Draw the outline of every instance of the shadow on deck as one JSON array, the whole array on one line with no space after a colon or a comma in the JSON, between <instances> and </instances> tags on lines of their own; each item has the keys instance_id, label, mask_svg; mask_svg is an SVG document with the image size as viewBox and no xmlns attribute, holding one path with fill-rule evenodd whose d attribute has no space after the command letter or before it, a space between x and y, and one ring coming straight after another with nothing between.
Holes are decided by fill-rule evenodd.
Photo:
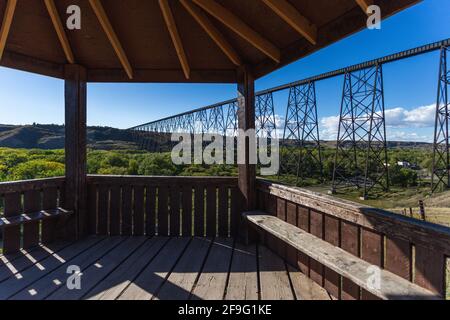
<instances>
[{"instance_id":1,"label":"shadow on deck","mask_svg":"<svg viewBox=\"0 0 450 320\"><path fill-rule=\"evenodd\" d=\"M231 239L226 239L147 237L90 237L84 240L73 243L60 243L49 246L42 246L10 256L2 256L0 268L0 300L10 299L15 300L78 300L82 299L103 300L245 300L330 300L328 293L265 247L258 245L244 246ZM76 284L68 270L71 266L80 267L81 273L80 289L69 290L67 284Z\"/></svg>"}]
</instances>

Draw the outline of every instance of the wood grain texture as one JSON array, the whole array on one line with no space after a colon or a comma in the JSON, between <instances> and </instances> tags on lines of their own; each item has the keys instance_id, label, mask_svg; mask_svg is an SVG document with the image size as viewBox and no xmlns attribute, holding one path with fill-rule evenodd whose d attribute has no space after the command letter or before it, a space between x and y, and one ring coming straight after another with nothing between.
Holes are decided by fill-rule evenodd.
<instances>
[{"instance_id":1,"label":"wood grain texture","mask_svg":"<svg viewBox=\"0 0 450 320\"><path fill-rule=\"evenodd\" d=\"M332 217L326 214L324 221L325 225L324 229L325 231L324 236L324 240L333 245L339 248L340 244L340 223L339 219ZM325 267L324 276L324 288L334 297L338 299L340 298L341 284L341 278L339 274L329 268Z\"/></svg>"},{"instance_id":2,"label":"wood grain texture","mask_svg":"<svg viewBox=\"0 0 450 320\"><path fill-rule=\"evenodd\" d=\"M145 200L144 196L145 194L145 188L141 186L135 186L133 192L134 199L133 203L134 207L133 212L134 213L133 218L133 235L137 236L141 236L145 235L145 216L144 212Z\"/></svg>"},{"instance_id":3,"label":"wood grain texture","mask_svg":"<svg viewBox=\"0 0 450 320\"><path fill-rule=\"evenodd\" d=\"M382 286L379 288L374 288L367 280L370 275L366 272L373 265L317 237L287 223L275 217L255 214L247 216L248 221L256 226L269 233L288 244L293 246L321 264L331 269L358 286L383 299L435 299L439 298L436 294L419 286L412 283L385 270L381 270L380 274Z\"/></svg>"},{"instance_id":4,"label":"wood grain texture","mask_svg":"<svg viewBox=\"0 0 450 320\"><path fill-rule=\"evenodd\" d=\"M173 186L169 188L170 200L170 213L169 211L170 219L170 233L171 237L176 237L180 236L180 205L181 197L180 190L179 186Z\"/></svg>"},{"instance_id":5,"label":"wood grain texture","mask_svg":"<svg viewBox=\"0 0 450 320\"><path fill-rule=\"evenodd\" d=\"M40 221L33 221L27 223L23 225L23 248L28 249L32 247L37 246L40 241ZM23 205L25 214L30 213L34 213L39 212L42 208L41 196L41 192L36 190L32 191L28 191L24 193L24 201Z\"/></svg>"},{"instance_id":6,"label":"wood grain texture","mask_svg":"<svg viewBox=\"0 0 450 320\"><path fill-rule=\"evenodd\" d=\"M56 230L57 226L58 218L50 218L42 221L41 226L41 242L44 244L48 244L54 241L56 236ZM58 204L58 191L57 187L50 187L52 188L47 188L43 190L43 194L42 195L43 199L42 210L52 209L56 208Z\"/></svg>"},{"instance_id":7,"label":"wood grain texture","mask_svg":"<svg viewBox=\"0 0 450 320\"><path fill-rule=\"evenodd\" d=\"M359 229L356 225L344 222L341 222L341 248L357 257L361 256L360 255L360 238ZM360 300L360 289L358 286L348 279L344 278L342 281L342 285L341 298L344 300Z\"/></svg>"},{"instance_id":8,"label":"wood grain texture","mask_svg":"<svg viewBox=\"0 0 450 320\"><path fill-rule=\"evenodd\" d=\"M145 212L146 216L146 235L149 236L154 236L156 233L156 205L157 201L156 196L156 188L151 186L147 186L146 191L146 205L145 203L146 208Z\"/></svg>"},{"instance_id":9,"label":"wood grain texture","mask_svg":"<svg viewBox=\"0 0 450 320\"><path fill-rule=\"evenodd\" d=\"M386 270L390 271L395 274L407 280L412 280L412 247L410 243L406 241L399 239L392 238L388 237L386 240L386 257L385 266Z\"/></svg>"},{"instance_id":10,"label":"wood grain texture","mask_svg":"<svg viewBox=\"0 0 450 320\"><path fill-rule=\"evenodd\" d=\"M182 205L182 234L185 238L193 235L193 194L193 186L187 185L182 187L182 193L181 197Z\"/></svg>"},{"instance_id":11,"label":"wood grain texture","mask_svg":"<svg viewBox=\"0 0 450 320\"><path fill-rule=\"evenodd\" d=\"M258 292L257 258L255 245L246 246L241 244L236 243L233 253L232 263L229 276L228 286L226 292L225 300L258 300L259 297Z\"/></svg>"},{"instance_id":12,"label":"wood grain texture","mask_svg":"<svg viewBox=\"0 0 450 320\"><path fill-rule=\"evenodd\" d=\"M3 232L3 254L7 255L15 253L19 251L21 247L21 226L12 226L10 227L4 227ZM20 213L22 209L21 202L21 193L9 193L4 196L4 217L8 218L9 217L16 216Z\"/></svg>"}]
</instances>

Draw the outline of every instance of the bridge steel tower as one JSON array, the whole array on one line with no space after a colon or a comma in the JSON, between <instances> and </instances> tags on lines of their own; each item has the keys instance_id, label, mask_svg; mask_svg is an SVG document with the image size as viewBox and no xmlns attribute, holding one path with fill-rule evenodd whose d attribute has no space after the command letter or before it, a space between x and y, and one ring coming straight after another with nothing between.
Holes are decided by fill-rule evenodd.
<instances>
[{"instance_id":1,"label":"bridge steel tower","mask_svg":"<svg viewBox=\"0 0 450 320\"><path fill-rule=\"evenodd\" d=\"M294 175L298 183L299 179L303 180L307 172L320 174L323 178L323 168L317 110L317 106L315 82L309 82L302 85L292 86L290 89L283 136L279 177L283 174Z\"/></svg>"},{"instance_id":2,"label":"bridge steel tower","mask_svg":"<svg viewBox=\"0 0 450 320\"><path fill-rule=\"evenodd\" d=\"M450 47L444 45L441 50L438 89L436 113L436 118L434 144L433 163L432 188L433 192L446 189L450 187L450 163L449 140L449 120L450 116L449 109L449 102L448 91L450 83L450 70L447 61L447 57Z\"/></svg>"},{"instance_id":3,"label":"bridge steel tower","mask_svg":"<svg viewBox=\"0 0 450 320\"><path fill-rule=\"evenodd\" d=\"M362 191L362 198L367 199L375 187L379 187L385 191L389 190L389 179L386 134L383 77L382 63L374 66L351 72L345 74L338 134L334 165L332 188L331 192L336 193L339 189L356 188Z\"/></svg>"}]
</instances>

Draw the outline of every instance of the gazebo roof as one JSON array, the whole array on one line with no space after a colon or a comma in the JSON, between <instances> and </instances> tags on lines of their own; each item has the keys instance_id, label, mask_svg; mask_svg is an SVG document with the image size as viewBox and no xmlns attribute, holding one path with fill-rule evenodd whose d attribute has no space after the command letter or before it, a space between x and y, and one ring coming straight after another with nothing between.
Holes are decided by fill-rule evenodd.
<instances>
[{"instance_id":1,"label":"gazebo roof","mask_svg":"<svg viewBox=\"0 0 450 320\"><path fill-rule=\"evenodd\" d=\"M237 82L236 67L246 64L258 78L364 28L367 20L366 7L373 3L380 6L384 18L418 2L417 0L208 0L21 0L0 0L0 16L3 20L0 36L0 54L2 66L28 71L58 78L64 78L64 65L75 62L88 68L88 82ZM78 5L81 9L81 30L66 29L67 9L70 5Z\"/></svg>"}]
</instances>

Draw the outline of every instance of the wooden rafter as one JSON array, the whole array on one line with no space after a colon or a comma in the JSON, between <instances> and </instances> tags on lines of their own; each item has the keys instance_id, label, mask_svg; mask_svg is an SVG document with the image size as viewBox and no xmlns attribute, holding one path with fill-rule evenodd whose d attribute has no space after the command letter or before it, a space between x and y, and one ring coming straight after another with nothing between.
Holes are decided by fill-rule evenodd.
<instances>
[{"instance_id":1,"label":"wooden rafter","mask_svg":"<svg viewBox=\"0 0 450 320\"><path fill-rule=\"evenodd\" d=\"M13 19L17 3L17 0L8 0L5 11L2 24L0 31L0 60L2 59L8 37Z\"/></svg>"},{"instance_id":2,"label":"wooden rafter","mask_svg":"<svg viewBox=\"0 0 450 320\"><path fill-rule=\"evenodd\" d=\"M264 3L269 7L280 17L310 42L315 46L317 42L317 27L309 22L307 18L300 14L296 8L286 0L263 0Z\"/></svg>"},{"instance_id":3,"label":"wooden rafter","mask_svg":"<svg viewBox=\"0 0 450 320\"><path fill-rule=\"evenodd\" d=\"M173 43L175 48L186 79L190 79L190 68L181 38L176 25L174 17L169 4L168 0L159 0L159 4L166 24L170 34Z\"/></svg>"},{"instance_id":4,"label":"wooden rafter","mask_svg":"<svg viewBox=\"0 0 450 320\"><path fill-rule=\"evenodd\" d=\"M203 12L188 0L180 0L181 3L185 8L198 23L231 61L237 66L242 65L242 61L238 54L232 46L217 29Z\"/></svg>"},{"instance_id":5,"label":"wooden rafter","mask_svg":"<svg viewBox=\"0 0 450 320\"><path fill-rule=\"evenodd\" d=\"M240 19L227 9L213 0L191 0L236 33L246 40L265 54L278 63L280 62L281 53L279 49L266 39L252 29Z\"/></svg>"},{"instance_id":6,"label":"wooden rafter","mask_svg":"<svg viewBox=\"0 0 450 320\"><path fill-rule=\"evenodd\" d=\"M133 70L125 52L108 18L101 2L101 0L89 0L91 6L99 21L111 44L119 59L129 78L132 79L133 77Z\"/></svg>"},{"instance_id":7,"label":"wooden rafter","mask_svg":"<svg viewBox=\"0 0 450 320\"><path fill-rule=\"evenodd\" d=\"M356 2L361 8L364 12L366 14L368 14L367 10L369 9L367 8L373 4L373 0L355 0Z\"/></svg>"},{"instance_id":8,"label":"wooden rafter","mask_svg":"<svg viewBox=\"0 0 450 320\"><path fill-rule=\"evenodd\" d=\"M55 5L54 0L44 0L49 14L51 18L54 27L64 52L67 60L70 64L74 64L75 62L74 56L69 42L66 34L61 20L59 16Z\"/></svg>"}]
</instances>

